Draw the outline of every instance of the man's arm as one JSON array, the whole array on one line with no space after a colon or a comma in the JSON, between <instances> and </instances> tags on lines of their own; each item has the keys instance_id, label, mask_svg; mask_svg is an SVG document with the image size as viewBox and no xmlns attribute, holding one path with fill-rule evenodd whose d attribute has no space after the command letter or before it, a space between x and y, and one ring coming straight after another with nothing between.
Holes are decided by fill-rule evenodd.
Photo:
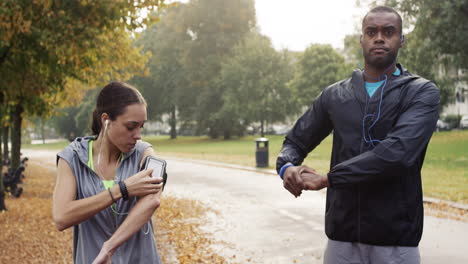
<instances>
[{"instance_id":1,"label":"man's arm","mask_svg":"<svg viewBox=\"0 0 468 264\"><path fill-rule=\"evenodd\" d=\"M303 165L299 166L310 151L311 151L332 131L332 124L327 113L324 92L314 102L311 107L296 123L291 131L287 135L280 153L277 159L277 170L283 180L284 187L292 194L296 197L301 195L302 190L306 187L301 176L302 172L311 173L315 173L313 169Z\"/></svg>"},{"instance_id":2,"label":"man's arm","mask_svg":"<svg viewBox=\"0 0 468 264\"><path fill-rule=\"evenodd\" d=\"M417 92L407 109L399 117L394 127L384 140L383 140L373 149L336 165L331 170L328 175L328 180L331 187L336 187L363 182L373 181L388 174L389 170L396 170L404 169L413 165L421 154L426 148L437 122L440 98L439 89L432 83L428 83Z\"/></svg>"},{"instance_id":3,"label":"man's arm","mask_svg":"<svg viewBox=\"0 0 468 264\"><path fill-rule=\"evenodd\" d=\"M287 135L283 143L283 145L277 159L276 166L277 172L279 173L282 166L289 162L297 166L301 164L308 153L314 149L325 137L329 135L333 128L326 109L326 97L325 92L322 92L313 103L311 107L299 118L292 129Z\"/></svg>"}]
</instances>

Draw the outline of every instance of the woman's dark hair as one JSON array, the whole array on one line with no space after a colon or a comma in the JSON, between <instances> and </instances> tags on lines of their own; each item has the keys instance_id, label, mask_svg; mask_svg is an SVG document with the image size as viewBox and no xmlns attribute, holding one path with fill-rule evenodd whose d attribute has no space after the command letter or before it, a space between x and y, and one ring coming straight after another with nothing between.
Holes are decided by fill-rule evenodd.
<instances>
[{"instance_id":1,"label":"woman's dark hair","mask_svg":"<svg viewBox=\"0 0 468 264\"><path fill-rule=\"evenodd\" d=\"M91 128L93 135L99 135L102 127L101 118L102 113L106 113L112 121L116 119L119 115L124 113L126 107L133 104L144 104L146 107L146 101L138 90L130 85L126 83L122 82L111 82L102 89L99 94L97 98L96 108L93 112L92 119Z\"/></svg>"}]
</instances>

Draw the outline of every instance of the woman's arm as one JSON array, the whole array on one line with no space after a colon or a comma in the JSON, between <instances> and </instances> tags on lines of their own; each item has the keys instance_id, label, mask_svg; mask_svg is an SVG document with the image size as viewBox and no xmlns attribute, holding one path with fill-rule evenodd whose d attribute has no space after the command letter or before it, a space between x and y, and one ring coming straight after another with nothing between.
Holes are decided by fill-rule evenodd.
<instances>
[{"instance_id":1,"label":"woman's arm","mask_svg":"<svg viewBox=\"0 0 468 264\"><path fill-rule=\"evenodd\" d=\"M155 210L159 207L162 184L162 183L156 185L160 187L158 193L147 195L141 198L131 210L126 218L109 240L105 242L99 254L93 263L107 263L116 249L126 241L139 230L150 220ZM154 155L154 152L152 148L147 148L143 155L143 159L149 155Z\"/></svg>"},{"instance_id":2,"label":"woman's arm","mask_svg":"<svg viewBox=\"0 0 468 264\"><path fill-rule=\"evenodd\" d=\"M140 199L137 203L131 210L126 218L109 240L104 243L100 252L93 263L107 263L106 261L110 260L113 254L117 249L120 246L139 230L143 227L144 224L148 222L155 210L159 207L160 203L160 192L156 194L150 194L145 196Z\"/></svg>"},{"instance_id":3,"label":"woman's arm","mask_svg":"<svg viewBox=\"0 0 468 264\"><path fill-rule=\"evenodd\" d=\"M62 231L69 227L76 225L88 219L111 205L113 202L108 190L87 198L75 200L76 192L76 186L75 177L71 168L65 160L59 158L57 173L57 178L53 198L53 219L58 230ZM158 179L153 179L149 177L150 171L143 171L129 178L125 181L130 196L140 196L158 192L159 188L151 183L158 183ZM122 196L118 185L115 185L110 189L115 200L119 200Z\"/></svg>"}]
</instances>

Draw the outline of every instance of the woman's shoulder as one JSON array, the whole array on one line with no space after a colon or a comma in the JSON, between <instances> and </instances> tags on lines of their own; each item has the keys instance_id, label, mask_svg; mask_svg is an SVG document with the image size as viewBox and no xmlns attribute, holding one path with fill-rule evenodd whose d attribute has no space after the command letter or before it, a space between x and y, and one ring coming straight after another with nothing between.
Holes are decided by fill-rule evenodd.
<instances>
[{"instance_id":1,"label":"woman's shoulder","mask_svg":"<svg viewBox=\"0 0 468 264\"><path fill-rule=\"evenodd\" d=\"M93 136L89 136L85 137L78 137L67 146L61 151L57 154L57 165L60 158L64 159L67 163L71 164L73 159L78 158L83 158L85 159L88 155L88 145L90 140L94 140L96 138Z\"/></svg>"},{"instance_id":2,"label":"woman's shoulder","mask_svg":"<svg viewBox=\"0 0 468 264\"><path fill-rule=\"evenodd\" d=\"M135 147L138 152L140 153L144 153L147 148L152 147L152 144L149 143L145 141L141 140L139 140L136 145Z\"/></svg>"}]
</instances>

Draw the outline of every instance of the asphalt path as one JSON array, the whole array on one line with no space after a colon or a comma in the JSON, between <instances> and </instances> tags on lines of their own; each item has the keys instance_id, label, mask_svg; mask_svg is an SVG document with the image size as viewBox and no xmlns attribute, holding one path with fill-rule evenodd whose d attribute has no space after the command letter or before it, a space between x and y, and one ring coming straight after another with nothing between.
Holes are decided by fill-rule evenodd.
<instances>
[{"instance_id":1,"label":"asphalt path","mask_svg":"<svg viewBox=\"0 0 468 264\"><path fill-rule=\"evenodd\" d=\"M322 263L323 252L327 239L324 232L325 192L304 192L299 198L295 198L285 190L279 177L259 171L226 164L162 157L167 160L169 178L165 191L168 195L197 200L209 208L203 228L216 242L213 249L230 261L240 263L269 263L274 264L297 263ZM426 216L423 236L420 247L423 264L456 263L468 263L468 223ZM45 166L54 166L56 152L23 150L24 154L34 162L39 159Z\"/></svg>"}]
</instances>

